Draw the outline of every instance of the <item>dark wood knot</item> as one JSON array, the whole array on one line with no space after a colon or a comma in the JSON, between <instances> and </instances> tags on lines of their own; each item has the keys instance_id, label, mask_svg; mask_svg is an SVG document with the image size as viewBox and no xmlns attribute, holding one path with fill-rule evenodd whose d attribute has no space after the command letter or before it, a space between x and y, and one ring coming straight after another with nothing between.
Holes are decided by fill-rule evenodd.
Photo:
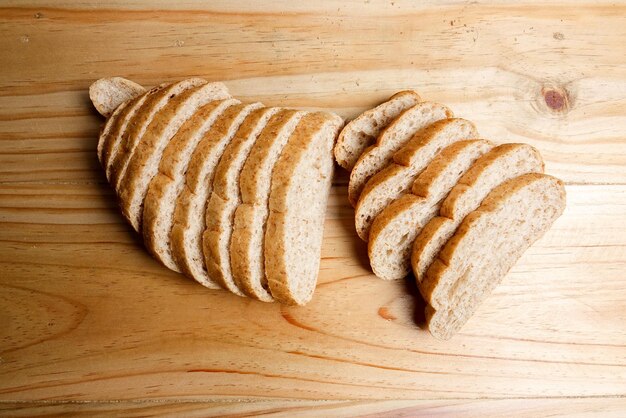
<instances>
[{"instance_id":1,"label":"dark wood knot","mask_svg":"<svg viewBox=\"0 0 626 418\"><path fill-rule=\"evenodd\" d=\"M561 87L555 86L544 86L541 92L547 106L550 111L558 113L564 113L568 111L570 106L569 101L569 96L567 90Z\"/></svg>"}]
</instances>

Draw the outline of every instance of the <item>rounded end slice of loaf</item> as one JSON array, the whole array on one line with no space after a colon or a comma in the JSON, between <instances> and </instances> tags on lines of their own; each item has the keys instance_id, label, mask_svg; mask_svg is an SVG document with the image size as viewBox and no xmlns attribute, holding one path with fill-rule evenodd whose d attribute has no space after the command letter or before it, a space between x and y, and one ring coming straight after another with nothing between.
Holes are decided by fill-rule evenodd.
<instances>
[{"instance_id":1,"label":"rounded end slice of loaf","mask_svg":"<svg viewBox=\"0 0 626 418\"><path fill-rule=\"evenodd\" d=\"M91 84L89 88L89 97L97 111L104 117L109 117L119 105L144 93L146 89L140 85L127 79L120 77L109 77L100 79Z\"/></svg>"}]
</instances>

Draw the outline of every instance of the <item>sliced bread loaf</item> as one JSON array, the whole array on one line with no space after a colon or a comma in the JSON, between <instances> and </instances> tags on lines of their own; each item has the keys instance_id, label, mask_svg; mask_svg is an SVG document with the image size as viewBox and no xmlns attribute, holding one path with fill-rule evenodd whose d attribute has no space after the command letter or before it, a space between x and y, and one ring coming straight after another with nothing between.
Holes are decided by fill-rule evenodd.
<instances>
[{"instance_id":1,"label":"sliced bread loaf","mask_svg":"<svg viewBox=\"0 0 626 418\"><path fill-rule=\"evenodd\" d=\"M111 77L109 78L102 78L91 84L89 88L89 96L96 110L103 116L108 117L123 103L144 93L147 89L136 83L121 77Z\"/></svg>"},{"instance_id":2,"label":"sliced bread loaf","mask_svg":"<svg viewBox=\"0 0 626 418\"><path fill-rule=\"evenodd\" d=\"M412 187L412 193L407 193L391 203L376 217L372 225L368 245L368 254L373 271L378 277L388 280L400 279L409 274L412 244L422 228L438 213L440 204L464 173L469 169L476 159L491 149L492 145L488 140L469 140L455 143L444 149L415 180Z\"/></svg>"},{"instance_id":3,"label":"sliced bread loaf","mask_svg":"<svg viewBox=\"0 0 626 418\"><path fill-rule=\"evenodd\" d=\"M215 170L212 193L206 211L206 227L203 237L203 249L208 275L225 289L238 289L231 272L230 255L230 247L235 211L241 201L239 190L239 182L241 171L251 150L259 135L273 115L277 113L281 108L259 108L248 116L226 148Z\"/></svg>"},{"instance_id":4,"label":"sliced bread loaf","mask_svg":"<svg viewBox=\"0 0 626 418\"><path fill-rule=\"evenodd\" d=\"M185 122L201 107L215 100L222 100L230 97L226 86L221 83L208 83L188 90L173 98L157 113L137 145L133 154L128 163L127 168L118 191L118 195L122 212L136 231L140 231L144 199L150 182L157 172L162 157L163 151L171 139Z\"/></svg>"},{"instance_id":5,"label":"sliced bread loaf","mask_svg":"<svg viewBox=\"0 0 626 418\"><path fill-rule=\"evenodd\" d=\"M289 140L273 170L269 203L269 214L265 236L265 272L272 295L281 303L303 305L310 301L316 286L320 263L325 211L331 185L333 169L333 146L336 137L343 124L343 120L337 115L319 112L306 115L302 120L298 128Z\"/></svg>"},{"instance_id":6,"label":"sliced bread loaf","mask_svg":"<svg viewBox=\"0 0 626 418\"><path fill-rule=\"evenodd\" d=\"M138 144L155 116L169 101L185 91L208 83L207 81L199 78L193 78L167 85L161 89L146 97L146 100L134 112L133 116L128 120L128 124L119 142L117 154L108 161L109 177L109 181L115 190L119 190L120 181L125 174L129 160L130 160Z\"/></svg>"},{"instance_id":7,"label":"sliced bread loaf","mask_svg":"<svg viewBox=\"0 0 626 418\"><path fill-rule=\"evenodd\" d=\"M459 225L468 214L476 209L491 190L503 182L527 173L543 172L543 161L538 151L529 145L525 144L504 144L496 147L479 159L459 181L442 204L439 216L432 219L422 230L414 242L411 257L412 268L417 281L421 282L425 273L441 249L452 236Z\"/></svg>"},{"instance_id":8,"label":"sliced bread loaf","mask_svg":"<svg viewBox=\"0 0 626 418\"><path fill-rule=\"evenodd\" d=\"M565 188L560 180L543 174L531 173L510 180L493 189L478 208L465 218L454 235L447 243L429 269L424 280L420 285L420 290L428 304L427 313L429 331L437 338L448 339L461 328L529 246L542 236L562 213L565 206Z\"/></svg>"},{"instance_id":9,"label":"sliced bread loaf","mask_svg":"<svg viewBox=\"0 0 626 418\"><path fill-rule=\"evenodd\" d=\"M230 246L230 259L232 275L237 288L247 295L256 299L264 301L273 301L273 297L268 290L264 265L264 236L268 211L268 204L270 192L272 171L282 152L285 145L306 112L285 109L279 112L272 117L253 146L240 174L239 186L241 198L241 204L236 208Z\"/></svg>"},{"instance_id":10,"label":"sliced bread loaf","mask_svg":"<svg viewBox=\"0 0 626 418\"><path fill-rule=\"evenodd\" d=\"M335 158L338 164L349 171L352 170L358 159L366 148L374 144L381 131L393 121L400 113L416 104L421 100L419 96L415 91L402 91L395 94L385 102L372 109L366 111L347 124L340 133L335 146L334 151Z\"/></svg>"},{"instance_id":11,"label":"sliced bread loaf","mask_svg":"<svg viewBox=\"0 0 626 418\"><path fill-rule=\"evenodd\" d=\"M214 123L211 128L197 145L191 157L185 176L185 186L176 200L176 206L174 212L174 221L170 234L170 249L179 268L188 276L209 288L219 288L218 284L208 276L204 260L202 245L202 235L206 227L205 218L206 206L212 190L212 183L215 169L224 150L248 115L256 109L263 106L259 103L252 104L240 104L229 107Z\"/></svg>"},{"instance_id":12,"label":"sliced bread loaf","mask_svg":"<svg viewBox=\"0 0 626 418\"><path fill-rule=\"evenodd\" d=\"M357 232L360 238L367 242L371 225L381 211L391 202L407 192L416 178L439 153L443 149L455 142L477 138L478 134L474 125L465 119L454 118L440 120L423 129L393 155L393 162L370 179L363 190L357 204L355 211L355 223Z\"/></svg>"},{"instance_id":13,"label":"sliced bread loaf","mask_svg":"<svg viewBox=\"0 0 626 418\"><path fill-rule=\"evenodd\" d=\"M215 100L199 108L197 112L183 124L163 151L163 156L159 164L158 172L150 183L144 202L142 229L145 244L150 253L167 267L176 271L180 271L171 253L169 244L176 200L184 187L186 171L193 152L201 139L205 136L219 116L229 107L240 103L237 99Z\"/></svg>"},{"instance_id":14,"label":"sliced bread loaf","mask_svg":"<svg viewBox=\"0 0 626 418\"><path fill-rule=\"evenodd\" d=\"M401 113L396 119L381 132L375 144L364 150L351 171L348 189L349 199L352 205L355 206L368 180L390 163L395 152L401 148L419 131L436 121L452 117L452 112L446 107L440 104L428 102L423 102L417 104Z\"/></svg>"},{"instance_id":15,"label":"sliced bread loaf","mask_svg":"<svg viewBox=\"0 0 626 418\"><path fill-rule=\"evenodd\" d=\"M102 166L105 170L106 177L110 180L111 166L112 162L119 158L118 153L122 147L121 144L131 121L137 112L148 98L152 96L167 85L162 85L153 88L145 93L120 105L108 120L102 133L99 142L100 151L99 152L99 158ZM107 125L111 127L106 129Z\"/></svg>"}]
</instances>

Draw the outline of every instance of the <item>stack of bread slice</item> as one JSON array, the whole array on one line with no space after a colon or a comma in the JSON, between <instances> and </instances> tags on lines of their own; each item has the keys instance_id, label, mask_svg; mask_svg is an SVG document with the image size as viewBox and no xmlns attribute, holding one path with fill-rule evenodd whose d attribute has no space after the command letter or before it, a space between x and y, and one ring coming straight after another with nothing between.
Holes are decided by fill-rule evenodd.
<instances>
[{"instance_id":1,"label":"stack of bread slice","mask_svg":"<svg viewBox=\"0 0 626 418\"><path fill-rule=\"evenodd\" d=\"M324 218L334 165L332 150L343 120L335 114L264 106L260 103L243 103L231 96L225 85L196 78L160 85L149 90L121 77L100 79L90 87L90 96L97 110L107 118L98 141L98 156L108 180L116 192L123 215L137 232L141 234L150 253L168 268L183 273L209 288L225 288L236 294L268 302L303 305L311 299L316 285L319 268Z\"/></svg>"},{"instance_id":2,"label":"stack of bread slice","mask_svg":"<svg viewBox=\"0 0 626 418\"><path fill-rule=\"evenodd\" d=\"M355 207L355 225L358 236L368 243L368 252L372 269L377 276L389 280L401 279L413 272L421 294L427 303L426 316L430 332L437 338L448 339L458 331L529 246L543 235L565 209L565 192L563 183L556 178L543 174L544 164L538 150L526 144L495 144L480 137L474 124L464 119L456 118L446 106L421 100L418 94L412 91L402 91L378 106L363 113L345 126L339 136L334 152L337 162L350 172L348 191L350 203Z\"/></svg>"}]
</instances>

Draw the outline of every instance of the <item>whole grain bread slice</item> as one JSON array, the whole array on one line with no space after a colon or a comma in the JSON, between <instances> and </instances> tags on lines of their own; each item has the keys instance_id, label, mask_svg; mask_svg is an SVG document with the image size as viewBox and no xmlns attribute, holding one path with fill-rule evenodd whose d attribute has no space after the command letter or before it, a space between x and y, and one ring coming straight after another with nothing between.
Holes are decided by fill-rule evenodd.
<instances>
[{"instance_id":1,"label":"whole grain bread slice","mask_svg":"<svg viewBox=\"0 0 626 418\"><path fill-rule=\"evenodd\" d=\"M135 151L130 159L125 173L118 190L118 195L122 213L139 233L142 217L144 199L151 180L157 173L164 149L183 124L202 106L215 100L222 100L230 97L226 86L222 83L208 83L188 90L173 98L155 115L135 149Z\"/></svg>"},{"instance_id":2,"label":"whole grain bread slice","mask_svg":"<svg viewBox=\"0 0 626 418\"><path fill-rule=\"evenodd\" d=\"M386 127L402 112L415 105L420 101L420 96L414 91L408 90L396 93L383 103L372 109L367 110L347 124L340 133L334 149L334 155L338 164L349 171L352 170L358 159L366 148L374 144L381 131Z\"/></svg>"},{"instance_id":3,"label":"whole grain bread slice","mask_svg":"<svg viewBox=\"0 0 626 418\"><path fill-rule=\"evenodd\" d=\"M446 107L440 104L429 102L421 102L404 111L389 125L380 133L375 144L365 149L351 171L348 189L349 200L351 204L355 206L367 182L376 174L390 163L395 152L404 146L418 132L436 121L453 117L452 112Z\"/></svg>"},{"instance_id":4,"label":"whole grain bread slice","mask_svg":"<svg viewBox=\"0 0 626 418\"><path fill-rule=\"evenodd\" d=\"M224 99L210 102L199 108L197 112L183 124L163 151L163 156L159 164L158 172L150 183L144 202L142 229L145 244L150 253L168 268L177 271L181 271L170 251L170 232L172 227L176 200L184 187L186 170L192 155L197 145L211 128L217 118L229 107L241 103L235 99Z\"/></svg>"},{"instance_id":5,"label":"whole grain bread slice","mask_svg":"<svg viewBox=\"0 0 626 418\"><path fill-rule=\"evenodd\" d=\"M524 174L535 172L539 173L543 172L544 163L538 151L530 145L524 144L504 144L496 147L480 158L476 162L460 180L441 205L439 216L432 219L422 230L414 242L411 257L412 270L419 284L422 280L425 273L444 245L452 236L459 225L468 214L478 208L482 201L493 188L506 181Z\"/></svg>"},{"instance_id":6,"label":"whole grain bread slice","mask_svg":"<svg viewBox=\"0 0 626 418\"><path fill-rule=\"evenodd\" d=\"M543 235L564 211L566 196L563 182L553 177L536 173L530 173L507 181L493 189L478 208L465 218L454 235L447 243L429 269L419 288L429 306L426 311L429 329L435 338L448 339L462 327L482 302L498 284L527 248Z\"/></svg>"},{"instance_id":7,"label":"whole grain bread slice","mask_svg":"<svg viewBox=\"0 0 626 418\"><path fill-rule=\"evenodd\" d=\"M133 116L128 120L128 124L119 142L117 154L111 157L107 165L109 172L109 181L115 190L119 192L120 181L124 176L129 162L138 144L141 140L151 122L158 113L169 101L185 91L208 83L207 81L199 78L192 78L168 85L148 96L145 99L139 108L135 109Z\"/></svg>"},{"instance_id":8,"label":"whole grain bread slice","mask_svg":"<svg viewBox=\"0 0 626 418\"><path fill-rule=\"evenodd\" d=\"M387 205L407 192L416 178L439 153L443 149L455 142L478 138L478 133L474 125L465 119L454 118L440 120L423 129L393 155L393 162L370 179L363 190L357 204L355 211L355 224L358 235L363 241L368 241L371 224L378 215Z\"/></svg>"},{"instance_id":9,"label":"whole grain bread slice","mask_svg":"<svg viewBox=\"0 0 626 418\"><path fill-rule=\"evenodd\" d=\"M136 113L144 103L144 102L168 85L160 85L137 97L121 104L107 121L100 137L98 146L99 150L98 156L107 178L109 180L111 176L111 166L113 162L122 157L121 153L118 157L118 152L123 148L121 145L126 135L126 131L129 126L129 122L133 120Z\"/></svg>"},{"instance_id":10,"label":"whole grain bread slice","mask_svg":"<svg viewBox=\"0 0 626 418\"><path fill-rule=\"evenodd\" d=\"M265 274L272 294L280 303L303 305L310 301L316 286L319 271L326 205L331 185L333 170L333 146L336 137L343 124L343 120L337 115L317 112L305 116L285 147L273 170L269 203L269 213L265 236Z\"/></svg>"},{"instance_id":11,"label":"whole grain bread slice","mask_svg":"<svg viewBox=\"0 0 626 418\"><path fill-rule=\"evenodd\" d=\"M232 276L230 260L230 245L233 228L235 211L241 202L239 187L240 174L254 144L272 116L282 109L274 107L275 108L260 108L251 113L241 126L233 139L225 150L215 170L212 193L206 211L206 227L203 237L203 249L208 275L224 288L239 290Z\"/></svg>"},{"instance_id":12,"label":"whole grain bread slice","mask_svg":"<svg viewBox=\"0 0 626 418\"><path fill-rule=\"evenodd\" d=\"M412 187L412 193L407 193L391 203L376 217L372 225L368 245L368 254L373 271L378 277L387 280L403 279L410 271L411 250L413 242L421 230L439 211L440 204L461 177L471 166L475 160L492 148L492 143L484 140L468 140L454 143L443 150L416 179Z\"/></svg>"},{"instance_id":13,"label":"whole grain bread slice","mask_svg":"<svg viewBox=\"0 0 626 418\"><path fill-rule=\"evenodd\" d=\"M239 186L241 201L235 212L230 248L230 256L231 270L236 288L241 290L245 295L262 301L271 302L273 298L269 291L266 279L264 264L264 235L269 208L268 204L271 187L271 180L272 172L288 140L306 113L301 111L286 109L274 115L268 123L253 146L240 174Z\"/></svg>"},{"instance_id":14,"label":"whole grain bread slice","mask_svg":"<svg viewBox=\"0 0 626 418\"><path fill-rule=\"evenodd\" d=\"M89 88L89 96L96 110L103 116L108 117L123 103L144 93L146 89L140 85L127 79L120 77L109 77L100 79L91 84Z\"/></svg>"},{"instance_id":15,"label":"whole grain bread slice","mask_svg":"<svg viewBox=\"0 0 626 418\"><path fill-rule=\"evenodd\" d=\"M183 273L209 288L221 288L207 273L202 246L202 235L206 227L205 218L207 203L211 195L213 178L216 167L226 147L230 142L241 125L251 112L261 107L260 103L240 104L229 107L214 123L211 128L197 145L191 157L185 176L185 186L177 198L174 213L174 221L170 234L170 250L177 264Z\"/></svg>"}]
</instances>

